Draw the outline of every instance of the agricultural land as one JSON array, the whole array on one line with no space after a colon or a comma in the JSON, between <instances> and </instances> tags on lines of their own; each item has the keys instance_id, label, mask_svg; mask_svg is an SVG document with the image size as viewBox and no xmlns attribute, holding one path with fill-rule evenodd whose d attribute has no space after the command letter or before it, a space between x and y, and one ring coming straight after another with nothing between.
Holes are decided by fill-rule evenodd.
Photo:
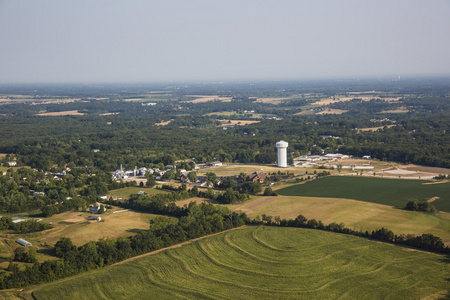
<instances>
[{"instance_id":1,"label":"agricultural land","mask_svg":"<svg viewBox=\"0 0 450 300\"><path fill-rule=\"evenodd\" d=\"M448 281L450 274L447 260L441 256L375 242L357 237L297 228L247 227L207 238L182 246L76 278L55 283L36 290L32 294L35 299L89 299L96 298L121 299L131 297L138 299L146 299L149 294L158 299L206 298L279 299L297 299L301 298L316 299L354 299L367 297L391 299L437 297L445 297L448 292Z\"/></svg>"},{"instance_id":2,"label":"agricultural land","mask_svg":"<svg viewBox=\"0 0 450 300\"><path fill-rule=\"evenodd\" d=\"M122 84L0 85L0 298L53 299L175 299L180 298L237 299L438 299L450 296L449 254L450 250L450 76L399 79L393 78L271 82L251 82ZM287 141L286 168L279 168L276 142Z\"/></svg>"}]
</instances>

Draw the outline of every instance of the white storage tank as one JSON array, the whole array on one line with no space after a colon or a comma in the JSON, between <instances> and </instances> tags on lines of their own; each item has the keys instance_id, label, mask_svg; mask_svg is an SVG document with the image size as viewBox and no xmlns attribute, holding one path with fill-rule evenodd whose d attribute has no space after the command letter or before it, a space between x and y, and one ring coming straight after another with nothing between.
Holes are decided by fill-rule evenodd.
<instances>
[{"instance_id":1,"label":"white storage tank","mask_svg":"<svg viewBox=\"0 0 450 300\"><path fill-rule=\"evenodd\" d=\"M288 143L284 141L280 141L276 143L276 146L278 150L278 167L281 167L286 168L287 166L287 151Z\"/></svg>"}]
</instances>

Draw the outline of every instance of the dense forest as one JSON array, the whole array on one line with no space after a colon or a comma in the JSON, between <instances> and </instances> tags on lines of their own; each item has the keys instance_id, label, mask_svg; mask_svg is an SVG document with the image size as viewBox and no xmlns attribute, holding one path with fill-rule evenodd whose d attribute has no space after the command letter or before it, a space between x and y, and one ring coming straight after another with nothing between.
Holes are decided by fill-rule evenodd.
<instances>
[{"instance_id":1,"label":"dense forest","mask_svg":"<svg viewBox=\"0 0 450 300\"><path fill-rule=\"evenodd\" d=\"M26 117L0 118L2 135L1 152L15 154L20 165L27 165L37 169L48 170L56 164L61 168L72 161L78 166L92 166L107 171L115 170L121 164L130 167L162 163L171 164L178 159L195 158L199 161L211 161L215 158L225 162L239 161L244 162L272 163L276 160L274 143L280 139L289 141L289 149L293 155L308 154L317 146L327 153L339 152L358 156L369 155L378 159L443 167L450 167L450 139L448 138L450 123L448 115L420 116L416 115L396 117L396 125L390 128L386 127L374 132L356 130L360 128L384 125L370 122L370 117L357 116L350 118L346 115L332 116L292 117L281 120L262 120L258 123L223 130L215 125L213 120L192 117L185 117L164 127L153 126L155 121L148 118L116 118L110 126L100 117L54 117L50 118ZM322 138L327 135L339 138ZM179 123L193 125L188 127ZM93 153L94 149L101 150Z\"/></svg>"}]
</instances>

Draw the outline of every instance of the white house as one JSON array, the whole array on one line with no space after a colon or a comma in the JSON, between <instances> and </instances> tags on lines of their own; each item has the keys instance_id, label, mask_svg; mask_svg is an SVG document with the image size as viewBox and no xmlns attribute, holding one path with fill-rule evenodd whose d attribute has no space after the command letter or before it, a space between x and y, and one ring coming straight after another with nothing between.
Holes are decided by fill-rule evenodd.
<instances>
[{"instance_id":1,"label":"white house","mask_svg":"<svg viewBox=\"0 0 450 300\"><path fill-rule=\"evenodd\" d=\"M13 217L12 220L13 223L17 223L25 221L19 217Z\"/></svg>"},{"instance_id":2,"label":"white house","mask_svg":"<svg viewBox=\"0 0 450 300\"><path fill-rule=\"evenodd\" d=\"M96 205L90 205L89 208L89 212L92 213L96 214L99 213L101 205L99 204L101 203L96 203ZM105 212L106 210L106 208L102 208L104 209Z\"/></svg>"}]
</instances>

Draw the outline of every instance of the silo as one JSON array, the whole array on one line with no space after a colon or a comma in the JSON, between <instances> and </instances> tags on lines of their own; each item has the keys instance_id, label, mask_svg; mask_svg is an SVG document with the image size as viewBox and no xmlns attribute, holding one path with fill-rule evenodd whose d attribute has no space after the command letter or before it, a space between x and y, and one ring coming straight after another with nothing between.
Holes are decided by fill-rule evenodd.
<instances>
[{"instance_id":1,"label":"silo","mask_svg":"<svg viewBox=\"0 0 450 300\"><path fill-rule=\"evenodd\" d=\"M287 166L287 151L288 143L284 141L280 141L276 143L276 146L278 150L278 167L281 167L286 168Z\"/></svg>"}]
</instances>

